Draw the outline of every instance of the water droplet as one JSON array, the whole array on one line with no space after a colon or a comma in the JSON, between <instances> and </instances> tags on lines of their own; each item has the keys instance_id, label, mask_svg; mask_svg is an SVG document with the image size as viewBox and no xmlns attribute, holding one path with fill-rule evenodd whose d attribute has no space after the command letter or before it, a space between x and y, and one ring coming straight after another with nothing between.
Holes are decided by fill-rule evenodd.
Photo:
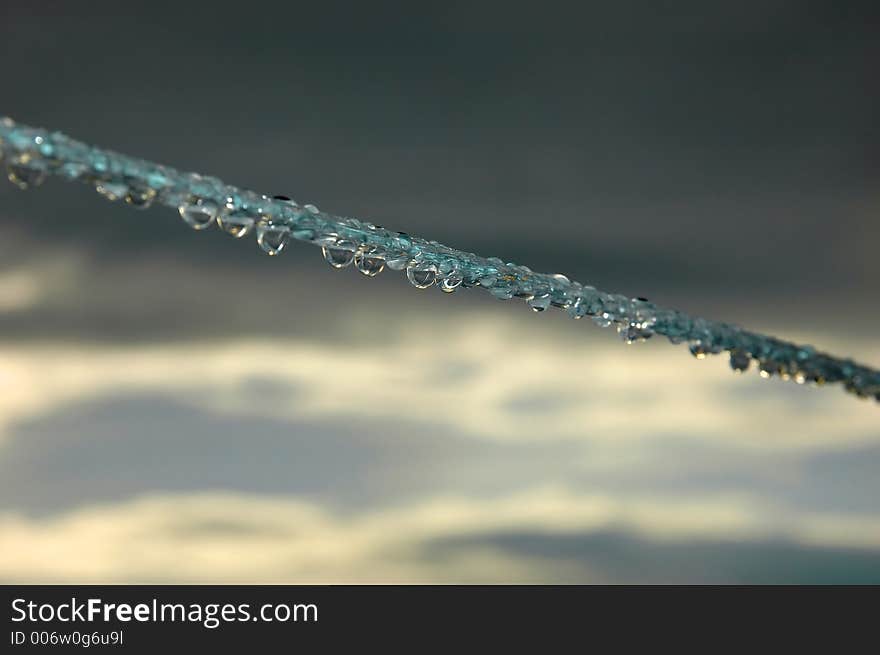
<instances>
[{"instance_id":1,"label":"water droplet","mask_svg":"<svg viewBox=\"0 0 880 655\"><path fill-rule=\"evenodd\" d=\"M39 186L45 181L46 175L46 171L41 167L32 165L32 155L25 153L12 158L7 166L7 176L8 180L20 189L25 190Z\"/></svg>"},{"instance_id":2,"label":"water droplet","mask_svg":"<svg viewBox=\"0 0 880 655\"><path fill-rule=\"evenodd\" d=\"M613 324L614 320L613 316L607 312L603 312L600 314L592 317L593 322L600 327L606 328L611 326Z\"/></svg>"},{"instance_id":3,"label":"water droplet","mask_svg":"<svg viewBox=\"0 0 880 655\"><path fill-rule=\"evenodd\" d=\"M512 288L504 286L496 286L489 289L490 294L496 298L500 300L508 300L512 299L514 295L514 291Z\"/></svg>"},{"instance_id":4,"label":"water droplet","mask_svg":"<svg viewBox=\"0 0 880 655\"><path fill-rule=\"evenodd\" d=\"M341 269L347 267L353 262L358 245L351 241L345 240L337 240L333 246L323 246L322 250L324 258L331 266L337 269Z\"/></svg>"},{"instance_id":5,"label":"water droplet","mask_svg":"<svg viewBox=\"0 0 880 655\"><path fill-rule=\"evenodd\" d=\"M303 209L313 214L317 214L319 213L319 209L315 205L311 204L307 204L303 206Z\"/></svg>"},{"instance_id":6,"label":"water droplet","mask_svg":"<svg viewBox=\"0 0 880 655\"><path fill-rule=\"evenodd\" d=\"M578 297L570 304L569 304L566 310L570 317L574 319L579 319L583 317L586 313L585 305L582 298Z\"/></svg>"},{"instance_id":7,"label":"water droplet","mask_svg":"<svg viewBox=\"0 0 880 655\"><path fill-rule=\"evenodd\" d=\"M690 345L689 348L690 353L697 359L705 359L708 352L706 348L699 342L695 342Z\"/></svg>"},{"instance_id":8,"label":"water droplet","mask_svg":"<svg viewBox=\"0 0 880 655\"><path fill-rule=\"evenodd\" d=\"M385 262L386 265L389 269L398 271L403 270L408 266L412 259L409 255L404 253L402 254L393 255L386 257Z\"/></svg>"},{"instance_id":9,"label":"water droplet","mask_svg":"<svg viewBox=\"0 0 880 655\"><path fill-rule=\"evenodd\" d=\"M742 350L731 350L729 354L729 361L731 369L738 373L742 373L748 370L751 362L751 359L748 353Z\"/></svg>"},{"instance_id":10,"label":"water droplet","mask_svg":"<svg viewBox=\"0 0 880 655\"><path fill-rule=\"evenodd\" d=\"M101 180L96 183L95 188L98 193L106 199L110 201L116 201L123 198L128 191L128 187L125 183Z\"/></svg>"},{"instance_id":11,"label":"water droplet","mask_svg":"<svg viewBox=\"0 0 880 655\"><path fill-rule=\"evenodd\" d=\"M489 288L495 285L498 279L497 276L489 274L491 275L486 275L478 279L479 284L484 287Z\"/></svg>"},{"instance_id":12,"label":"water droplet","mask_svg":"<svg viewBox=\"0 0 880 655\"><path fill-rule=\"evenodd\" d=\"M146 209L151 205L156 196L156 191L148 186L134 185L130 185L125 196L126 203L138 209Z\"/></svg>"},{"instance_id":13,"label":"water droplet","mask_svg":"<svg viewBox=\"0 0 880 655\"><path fill-rule=\"evenodd\" d=\"M632 344L645 341L655 334L648 324L644 323L637 323L633 322L628 325L619 326L619 334L626 344Z\"/></svg>"},{"instance_id":14,"label":"water droplet","mask_svg":"<svg viewBox=\"0 0 880 655\"><path fill-rule=\"evenodd\" d=\"M217 203L210 199L198 198L192 198L189 202L182 204L178 209L181 218L192 228L196 230L202 230L207 228L215 221L219 208Z\"/></svg>"},{"instance_id":15,"label":"water droplet","mask_svg":"<svg viewBox=\"0 0 880 655\"><path fill-rule=\"evenodd\" d=\"M540 294L531 297L527 301L527 303L532 310L536 312L544 312L550 305L551 299L549 294Z\"/></svg>"},{"instance_id":16,"label":"water droplet","mask_svg":"<svg viewBox=\"0 0 880 655\"><path fill-rule=\"evenodd\" d=\"M439 288L446 293L452 293L463 283L463 277L458 270L453 270L445 275L438 283Z\"/></svg>"},{"instance_id":17,"label":"water droplet","mask_svg":"<svg viewBox=\"0 0 880 655\"><path fill-rule=\"evenodd\" d=\"M256 229L257 242L259 247L270 256L278 255L284 249L288 242L290 237L290 228L285 225L274 225L264 221L257 224Z\"/></svg>"},{"instance_id":18,"label":"water droplet","mask_svg":"<svg viewBox=\"0 0 880 655\"><path fill-rule=\"evenodd\" d=\"M561 284L566 286L571 285L571 280L565 275L560 273L552 274L552 278L561 283Z\"/></svg>"},{"instance_id":19,"label":"water droplet","mask_svg":"<svg viewBox=\"0 0 880 655\"><path fill-rule=\"evenodd\" d=\"M427 288L434 284L436 280L436 269L433 264L422 262L414 261L407 267L406 271L407 277L411 284L416 287L422 289Z\"/></svg>"},{"instance_id":20,"label":"water droplet","mask_svg":"<svg viewBox=\"0 0 880 655\"><path fill-rule=\"evenodd\" d=\"M779 375L781 372L781 368L779 364L769 359L767 360L762 360L759 364L759 373L761 377L767 379L775 375Z\"/></svg>"},{"instance_id":21,"label":"water droplet","mask_svg":"<svg viewBox=\"0 0 880 655\"><path fill-rule=\"evenodd\" d=\"M218 225L224 232L237 239L241 238L248 234L254 226L256 222L254 217L247 211L243 209L227 209L217 215L217 221Z\"/></svg>"},{"instance_id":22,"label":"water droplet","mask_svg":"<svg viewBox=\"0 0 880 655\"><path fill-rule=\"evenodd\" d=\"M316 244L323 246L332 247L336 245L339 240L339 236L335 233L330 233L328 234L322 234L318 235L313 239Z\"/></svg>"},{"instance_id":23,"label":"water droplet","mask_svg":"<svg viewBox=\"0 0 880 655\"><path fill-rule=\"evenodd\" d=\"M369 277L374 277L383 271L385 267L385 261L380 257L374 255L378 250L374 248L360 249L355 255L355 265L358 271Z\"/></svg>"}]
</instances>

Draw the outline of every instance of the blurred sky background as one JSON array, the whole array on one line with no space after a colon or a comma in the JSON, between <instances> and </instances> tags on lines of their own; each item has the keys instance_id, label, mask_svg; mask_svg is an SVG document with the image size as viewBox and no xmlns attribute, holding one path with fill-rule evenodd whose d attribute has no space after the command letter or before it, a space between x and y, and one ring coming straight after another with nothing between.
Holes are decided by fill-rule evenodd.
<instances>
[{"instance_id":1,"label":"blurred sky background","mask_svg":"<svg viewBox=\"0 0 880 655\"><path fill-rule=\"evenodd\" d=\"M218 233L193 233L166 207L140 212L108 203L85 187L52 180L36 191L0 190L0 579L7 582L880 582L880 408L841 392L731 374L723 357L697 361L664 340L626 347L611 331L473 291L412 290L401 273L387 271L375 279L329 269L313 246L294 243L278 258ZM0 114L122 151L489 255L800 341L879 367L880 193L880 11L875 3L798 2L586 3L304 3L4 2L0 8Z\"/></svg>"}]
</instances>

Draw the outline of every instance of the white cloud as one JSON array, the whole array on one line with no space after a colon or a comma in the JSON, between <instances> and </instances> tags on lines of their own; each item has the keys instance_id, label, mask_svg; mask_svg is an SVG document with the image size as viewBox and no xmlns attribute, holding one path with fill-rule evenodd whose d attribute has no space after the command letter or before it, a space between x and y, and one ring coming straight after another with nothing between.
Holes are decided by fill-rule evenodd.
<instances>
[{"instance_id":1,"label":"white cloud","mask_svg":"<svg viewBox=\"0 0 880 655\"><path fill-rule=\"evenodd\" d=\"M512 531L525 531L540 534L586 534L612 529L656 542L785 540L799 545L880 549L880 521L851 516L796 515L748 497L726 496L669 503L646 497L624 498L599 495L576 495L558 488L536 488L493 501L446 496L415 504L352 515L334 513L320 506L282 497L208 493L148 496L130 501L84 507L51 518L28 518L14 514L0 515L0 579L34 582L178 581L279 582L453 581L470 582L564 580L569 576L603 582L603 573L576 568L574 562L532 559L481 543L479 537ZM471 546L444 551L436 545L457 538L473 539Z\"/></svg>"}]
</instances>

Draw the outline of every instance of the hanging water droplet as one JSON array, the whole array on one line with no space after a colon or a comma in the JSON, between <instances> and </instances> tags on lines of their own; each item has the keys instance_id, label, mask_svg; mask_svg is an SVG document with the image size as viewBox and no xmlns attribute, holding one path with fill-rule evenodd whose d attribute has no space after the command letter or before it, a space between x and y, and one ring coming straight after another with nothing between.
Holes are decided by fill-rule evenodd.
<instances>
[{"instance_id":1,"label":"hanging water droplet","mask_svg":"<svg viewBox=\"0 0 880 655\"><path fill-rule=\"evenodd\" d=\"M731 350L729 354L729 362L732 370L738 373L742 373L748 370L751 362L751 358L747 352L742 350Z\"/></svg>"},{"instance_id":2,"label":"hanging water droplet","mask_svg":"<svg viewBox=\"0 0 880 655\"><path fill-rule=\"evenodd\" d=\"M254 226L256 222L254 217L247 211L243 209L227 209L217 215L217 221L218 225L224 232L237 239L241 238L248 234Z\"/></svg>"},{"instance_id":3,"label":"hanging water droplet","mask_svg":"<svg viewBox=\"0 0 880 655\"><path fill-rule=\"evenodd\" d=\"M489 289L489 293L499 300L509 300L513 298L515 292L512 288L505 286L494 286Z\"/></svg>"},{"instance_id":4,"label":"hanging water droplet","mask_svg":"<svg viewBox=\"0 0 880 655\"><path fill-rule=\"evenodd\" d=\"M689 345L689 349L690 353L697 359L705 359L707 355L708 351L700 342L695 342Z\"/></svg>"},{"instance_id":5,"label":"hanging water droplet","mask_svg":"<svg viewBox=\"0 0 880 655\"><path fill-rule=\"evenodd\" d=\"M407 277L411 284L416 287L422 289L427 288L434 284L436 280L436 269L434 265L423 262L414 261L407 267L406 271Z\"/></svg>"},{"instance_id":6,"label":"hanging water droplet","mask_svg":"<svg viewBox=\"0 0 880 655\"><path fill-rule=\"evenodd\" d=\"M768 359L759 362L759 373L762 378L768 379L774 375L779 375L781 372L781 366L777 363Z\"/></svg>"},{"instance_id":7,"label":"hanging water droplet","mask_svg":"<svg viewBox=\"0 0 880 655\"><path fill-rule=\"evenodd\" d=\"M46 176L46 172L42 167L34 165L32 156L27 152L11 158L7 166L7 176L8 180L20 189L25 190L39 186L45 181Z\"/></svg>"},{"instance_id":8,"label":"hanging water droplet","mask_svg":"<svg viewBox=\"0 0 880 655\"><path fill-rule=\"evenodd\" d=\"M389 269L397 271L404 270L413 259L407 254L403 253L386 257L385 262L386 265Z\"/></svg>"},{"instance_id":9,"label":"hanging water droplet","mask_svg":"<svg viewBox=\"0 0 880 655\"><path fill-rule=\"evenodd\" d=\"M280 253L284 249L288 242L290 237L290 228L285 225L276 225L266 222L260 222L256 227L257 242L259 247L270 256L274 256Z\"/></svg>"},{"instance_id":10,"label":"hanging water droplet","mask_svg":"<svg viewBox=\"0 0 880 655\"><path fill-rule=\"evenodd\" d=\"M570 317L574 319L581 319L586 313L586 308L582 298L578 297L571 303L567 306L566 310Z\"/></svg>"},{"instance_id":11,"label":"hanging water droplet","mask_svg":"<svg viewBox=\"0 0 880 655\"><path fill-rule=\"evenodd\" d=\"M95 188L98 193L106 199L110 201L116 201L124 197L127 193L129 189L125 183L101 180L96 183Z\"/></svg>"},{"instance_id":12,"label":"hanging water droplet","mask_svg":"<svg viewBox=\"0 0 880 655\"><path fill-rule=\"evenodd\" d=\"M600 314L592 317L593 322L600 327L606 328L611 326L614 321L613 316L607 312L603 312Z\"/></svg>"},{"instance_id":13,"label":"hanging water droplet","mask_svg":"<svg viewBox=\"0 0 880 655\"><path fill-rule=\"evenodd\" d=\"M151 205L156 196L156 191L148 186L134 185L129 185L125 198L126 203L138 209L146 209Z\"/></svg>"},{"instance_id":14,"label":"hanging water droplet","mask_svg":"<svg viewBox=\"0 0 880 655\"><path fill-rule=\"evenodd\" d=\"M182 204L178 209L181 218L192 228L196 230L202 230L208 228L216 219L219 208L218 204L212 200L203 198L192 198L189 202Z\"/></svg>"},{"instance_id":15,"label":"hanging water droplet","mask_svg":"<svg viewBox=\"0 0 880 655\"><path fill-rule=\"evenodd\" d=\"M355 255L355 265L358 271L369 277L374 277L383 271L385 267L385 261L381 257L375 256L377 249L373 248L367 248L358 251Z\"/></svg>"},{"instance_id":16,"label":"hanging water droplet","mask_svg":"<svg viewBox=\"0 0 880 655\"><path fill-rule=\"evenodd\" d=\"M332 267L339 269L345 268L353 262L358 245L351 241L345 240L337 240L333 246L323 246L322 250L324 258Z\"/></svg>"},{"instance_id":17,"label":"hanging water droplet","mask_svg":"<svg viewBox=\"0 0 880 655\"><path fill-rule=\"evenodd\" d=\"M627 325L620 326L618 330L621 337L626 344L630 345L639 342L645 341L653 336L654 332L647 323L638 323L634 322Z\"/></svg>"},{"instance_id":18,"label":"hanging water droplet","mask_svg":"<svg viewBox=\"0 0 880 655\"><path fill-rule=\"evenodd\" d=\"M318 245L332 247L339 241L339 235L335 233L330 233L328 234L320 234L314 237L313 241Z\"/></svg>"},{"instance_id":19,"label":"hanging water droplet","mask_svg":"<svg viewBox=\"0 0 880 655\"><path fill-rule=\"evenodd\" d=\"M446 293L453 293L463 282L463 277L458 270L453 270L445 275L438 283L439 288Z\"/></svg>"},{"instance_id":20,"label":"hanging water droplet","mask_svg":"<svg viewBox=\"0 0 880 655\"><path fill-rule=\"evenodd\" d=\"M543 312L550 306L551 300L550 295L545 293L533 296L527 300L527 303L532 310L536 312Z\"/></svg>"}]
</instances>

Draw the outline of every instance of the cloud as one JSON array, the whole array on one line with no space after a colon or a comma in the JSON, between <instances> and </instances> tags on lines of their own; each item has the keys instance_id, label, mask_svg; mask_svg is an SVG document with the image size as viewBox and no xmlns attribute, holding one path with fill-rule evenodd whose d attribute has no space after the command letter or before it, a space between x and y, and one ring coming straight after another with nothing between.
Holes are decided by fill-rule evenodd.
<instances>
[{"instance_id":1,"label":"cloud","mask_svg":"<svg viewBox=\"0 0 880 655\"><path fill-rule=\"evenodd\" d=\"M789 384L731 375L722 357L693 362L681 349L662 344L624 347L608 333L581 340L540 338L538 329L519 326L515 320L475 314L465 322L457 316L443 320L413 319L384 342L355 343L296 339L237 339L145 345L73 345L55 342L0 344L0 439L6 439L12 426L64 408L110 395L132 393L165 395L221 416L260 416L280 419L347 417L352 420L396 418L446 426L468 435L489 440L535 442L579 439L618 441L651 439L663 434L690 435L743 448L772 450L877 443L876 407L831 389L818 391Z\"/></svg>"},{"instance_id":2,"label":"cloud","mask_svg":"<svg viewBox=\"0 0 880 655\"><path fill-rule=\"evenodd\" d=\"M645 497L626 500L609 496L573 494L555 487L529 489L505 498L476 500L451 494L420 502L353 515L333 512L314 504L281 497L219 493L159 495L80 508L51 518L30 519L11 513L0 515L1 578L8 581L47 582L193 581L260 582L352 582L429 581L440 582L547 581L607 581L607 572L591 570L589 551L556 558L533 552L536 538L551 542L605 538L642 543L644 579L664 578L664 558L652 565L652 553L672 547L685 557L688 550L723 545L735 556L738 545L752 553L766 546L770 556L777 556L781 544L792 551L838 553L838 559L853 553L864 558L880 550L880 522L854 517L793 516L747 497L718 497L669 503ZM679 573L665 571L666 578Z\"/></svg>"},{"instance_id":3,"label":"cloud","mask_svg":"<svg viewBox=\"0 0 880 655\"><path fill-rule=\"evenodd\" d=\"M560 316L536 316L519 307L461 296L415 294L405 303L356 274L338 287L376 290L368 305L356 292L335 296L335 281L315 292L308 279L292 293L265 276L181 264L103 262L99 267L62 255L43 266L21 255L0 278L0 297L8 289L7 336L0 344L0 546L6 555L0 573L7 580L69 581L666 581L672 566L681 580L868 580L877 566L876 460L880 447L876 407L832 389L818 390L731 373L722 357L699 362L664 341L626 347L610 332ZM876 344L861 336L837 344L804 330L801 337L879 360ZM785 578L772 578L772 567L799 561ZM210 327L223 314L223 329Z\"/></svg>"}]
</instances>

